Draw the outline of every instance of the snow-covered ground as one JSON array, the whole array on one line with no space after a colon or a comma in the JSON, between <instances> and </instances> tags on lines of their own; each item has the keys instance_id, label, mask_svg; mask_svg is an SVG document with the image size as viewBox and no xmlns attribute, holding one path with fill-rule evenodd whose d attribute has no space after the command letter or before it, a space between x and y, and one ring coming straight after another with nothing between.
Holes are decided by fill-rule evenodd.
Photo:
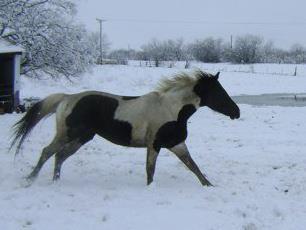
<instances>
[{"instance_id":1,"label":"snow-covered ground","mask_svg":"<svg viewBox=\"0 0 306 230\"><path fill-rule=\"evenodd\" d=\"M241 119L233 121L206 108L201 109L190 119L188 145L194 159L215 186L210 188L202 187L194 175L183 166L175 156L165 150L159 155L154 183L146 187L145 160L145 150L116 146L98 137L84 146L64 164L61 180L57 183L52 183L53 160L46 164L36 182L30 187L25 187L24 178L31 170L38 160L41 150L54 136L54 116L49 118L37 126L25 144L21 154L14 159L14 154L8 152L10 128L21 116L20 114L0 115L0 229L6 230L17 229L62 229L66 230L89 229L129 229L133 230L144 229L243 229L247 230L268 229L304 229L306 225L306 154L305 121L306 107L255 107L247 105L239 105L241 109ZM63 80L59 81L22 79L22 97L43 97L55 92L76 92L93 89L127 95L139 95L152 90L162 76L168 76L181 70L180 68L144 68L132 66L105 66L96 68L81 79L73 83ZM301 93L306 91L306 75L292 76L267 75L235 72L221 72L220 81L231 95L273 93Z\"/></svg>"}]
</instances>

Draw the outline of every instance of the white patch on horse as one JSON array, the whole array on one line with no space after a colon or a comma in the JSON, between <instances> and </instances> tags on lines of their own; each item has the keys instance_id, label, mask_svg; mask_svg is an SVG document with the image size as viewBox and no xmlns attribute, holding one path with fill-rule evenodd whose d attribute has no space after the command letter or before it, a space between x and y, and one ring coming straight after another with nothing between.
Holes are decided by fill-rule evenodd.
<instances>
[{"instance_id":1,"label":"white patch on horse","mask_svg":"<svg viewBox=\"0 0 306 230\"><path fill-rule=\"evenodd\" d=\"M169 150L174 152L177 154L175 155L181 156L189 152L188 151L186 144L184 143L186 142L183 142L169 149Z\"/></svg>"},{"instance_id":2,"label":"white patch on horse","mask_svg":"<svg viewBox=\"0 0 306 230\"><path fill-rule=\"evenodd\" d=\"M160 95L156 92L152 92L142 96L136 99L132 100L119 100L119 105L115 113L114 119L129 122L132 126L132 136L131 145L136 146L146 146L149 136L151 136L148 130L151 130L152 124L156 123L158 124L163 122L163 118L157 114L163 114L163 109L160 105Z\"/></svg>"},{"instance_id":3,"label":"white patch on horse","mask_svg":"<svg viewBox=\"0 0 306 230\"><path fill-rule=\"evenodd\" d=\"M142 146L151 144L159 128L164 124L171 121L176 121L179 113L183 106L188 104L192 104L199 109L200 99L192 90L196 82L196 78L190 77L181 77L176 80L171 81L167 87L165 81L161 81L164 87L163 90L147 94L133 100L119 100L119 105L115 113L115 119L128 122L132 125L132 135L131 146ZM187 82L189 83L183 87L183 83Z\"/></svg>"}]
</instances>

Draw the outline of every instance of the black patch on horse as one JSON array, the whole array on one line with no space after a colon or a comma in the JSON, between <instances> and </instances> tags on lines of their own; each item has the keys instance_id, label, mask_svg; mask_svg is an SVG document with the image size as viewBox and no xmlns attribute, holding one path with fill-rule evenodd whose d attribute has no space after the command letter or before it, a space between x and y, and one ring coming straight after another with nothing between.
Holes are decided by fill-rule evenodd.
<instances>
[{"instance_id":1,"label":"black patch on horse","mask_svg":"<svg viewBox=\"0 0 306 230\"><path fill-rule=\"evenodd\" d=\"M166 123L160 127L156 135L155 140L153 144L154 150L159 151L161 147L167 148L171 148L184 141L187 137L187 121L190 117L196 110L195 106L191 104L190 104L183 106L178 115L177 121L171 121Z\"/></svg>"},{"instance_id":2,"label":"black patch on horse","mask_svg":"<svg viewBox=\"0 0 306 230\"><path fill-rule=\"evenodd\" d=\"M133 100L139 98L139 96L122 96L122 98L121 96L122 100Z\"/></svg>"},{"instance_id":3,"label":"black patch on horse","mask_svg":"<svg viewBox=\"0 0 306 230\"><path fill-rule=\"evenodd\" d=\"M211 89L215 80L212 78L206 77L204 78L200 78L197 83L194 87L193 90L195 93L195 94L199 96L201 100L200 102L200 106L206 106L207 104L207 98L209 94L209 89Z\"/></svg>"},{"instance_id":4,"label":"black patch on horse","mask_svg":"<svg viewBox=\"0 0 306 230\"><path fill-rule=\"evenodd\" d=\"M117 108L119 103L116 99L105 96L99 95L88 95L79 100L72 111L70 115L66 118L66 123L68 127L68 137L71 139L82 138L84 142L92 135L97 134L106 139L116 144L127 146L129 146L131 141L132 130L132 126L129 122L121 121L114 119L115 112Z\"/></svg>"}]
</instances>

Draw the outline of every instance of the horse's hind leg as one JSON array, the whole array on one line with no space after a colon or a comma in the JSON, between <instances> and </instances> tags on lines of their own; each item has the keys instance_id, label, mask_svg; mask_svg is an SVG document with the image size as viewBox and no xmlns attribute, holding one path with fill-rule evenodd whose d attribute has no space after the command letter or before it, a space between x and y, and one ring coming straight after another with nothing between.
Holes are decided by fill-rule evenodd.
<instances>
[{"instance_id":1,"label":"horse's hind leg","mask_svg":"<svg viewBox=\"0 0 306 230\"><path fill-rule=\"evenodd\" d=\"M89 141L92 140L95 134L92 130L81 128L77 129L76 127L73 133L75 135L69 137L73 139L63 145L63 147L60 151L56 153L55 158L55 164L54 171L53 180L58 180L60 177L61 168L63 163L66 159L72 155L83 145Z\"/></svg>"},{"instance_id":2,"label":"horse's hind leg","mask_svg":"<svg viewBox=\"0 0 306 230\"><path fill-rule=\"evenodd\" d=\"M75 153L82 145L82 144L76 141L72 141L72 142L67 143L62 150L62 151L56 153L55 158L55 162L53 178L54 181L60 179L61 168L64 161L69 157Z\"/></svg>"},{"instance_id":3,"label":"horse's hind leg","mask_svg":"<svg viewBox=\"0 0 306 230\"><path fill-rule=\"evenodd\" d=\"M39 160L37 164L33 170L29 175L27 178L28 180L33 181L37 176L42 167L47 160L53 155L61 150L62 146L62 142L61 142L56 138L54 138L54 139L49 145L44 148L41 155Z\"/></svg>"}]
</instances>

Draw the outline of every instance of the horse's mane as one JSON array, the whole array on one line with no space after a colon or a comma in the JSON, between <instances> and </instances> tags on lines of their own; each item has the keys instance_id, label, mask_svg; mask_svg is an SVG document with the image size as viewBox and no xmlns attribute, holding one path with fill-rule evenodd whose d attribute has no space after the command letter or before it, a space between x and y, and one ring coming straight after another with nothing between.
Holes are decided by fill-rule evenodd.
<instances>
[{"instance_id":1,"label":"horse's mane","mask_svg":"<svg viewBox=\"0 0 306 230\"><path fill-rule=\"evenodd\" d=\"M165 93L169 91L170 90L179 90L185 88L190 87L196 84L197 81L201 78L208 78L212 77L212 75L208 73L204 72L200 70L196 70L191 73L182 72L174 75L170 78L166 78L161 80L158 85L157 90L157 91L161 93Z\"/></svg>"}]
</instances>

